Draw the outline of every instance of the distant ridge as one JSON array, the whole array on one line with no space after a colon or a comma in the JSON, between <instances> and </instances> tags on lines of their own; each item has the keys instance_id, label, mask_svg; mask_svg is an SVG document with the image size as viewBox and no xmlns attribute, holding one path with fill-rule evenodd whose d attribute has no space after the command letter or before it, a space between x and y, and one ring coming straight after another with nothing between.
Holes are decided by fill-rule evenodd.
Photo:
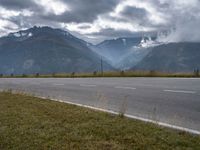
<instances>
[{"instance_id":1,"label":"distant ridge","mask_svg":"<svg viewBox=\"0 0 200 150\"><path fill-rule=\"evenodd\" d=\"M165 44L152 48L152 49L143 60L139 62L136 66L132 67L133 70L151 70L169 72L192 72L196 69L200 69L200 43L190 43L186 42L184 43L173 43Z\"/></svg>"}]
</instances>

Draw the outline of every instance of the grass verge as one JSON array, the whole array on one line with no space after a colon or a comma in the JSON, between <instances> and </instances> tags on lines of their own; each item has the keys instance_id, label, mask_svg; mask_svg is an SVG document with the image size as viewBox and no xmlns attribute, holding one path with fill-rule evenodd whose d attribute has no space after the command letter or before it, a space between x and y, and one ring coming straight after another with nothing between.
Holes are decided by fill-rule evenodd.
<instances>
[{"instance_id":1,"label":"grass verge","mask_svg":"<svg viewBox=\"0 0 200 150\"><path fill-rule=\"evenodd\" d=\"M118 72L120 71L110 72L104 72L102 75L100 72L88 73L74 73L76 72L70 73L60 73L54 74L56 73L50 74L39 74L25 75L27 74L17 75L12 74L10 75L0 75L0 78L87 78L104 77L170 77L177 78L175 77L182 78L199 78L200 76L199 72L193 72L177 73L161 72L150 70L152 71L124 71Z\"/></svg>"},{"instance_id":2,"label":"grass verge","mask_svg":"<svg viewBox=\"0 0 200 150\"><path fill-rule=\"evenodd\" d=\"M200 150L200 137L177 131L161 127L155 125L134 120L88 109L76 106L33 97L30 96L14 94L4 92L0 94L0 149L4 150L9 149L64 149L68 150L75 149L85 150L83 149L94 150L98 149L103 150L145 149L153 149L157 150L161 149L165 150L169 149L182 150L187 149L196 150Z\"/></svg>"}]
</instances>

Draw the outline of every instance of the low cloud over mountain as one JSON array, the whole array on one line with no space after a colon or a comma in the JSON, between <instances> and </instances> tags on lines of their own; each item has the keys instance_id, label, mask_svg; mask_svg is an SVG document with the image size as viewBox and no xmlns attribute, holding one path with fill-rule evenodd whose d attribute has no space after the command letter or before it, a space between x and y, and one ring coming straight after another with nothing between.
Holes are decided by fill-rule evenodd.
<instances>
[{"instance_id":1,"label":"low cloud over mountain","mask_svg":"<svg viewBox=\"0 0 200 150\"><path fill-rule=\"evenodd\" d=\"M101 41L118 37L142 35L146 33L158 33L162 32L167 33L160 37L159 41L164 42L200 42L200 30L198 30L200 22L200 1L198 0L145 0L55 0L28 0L24 1L18 0L14 0L10 1L6 0L0 0L0 35L6 35L7 33L29 28L35 25L46 25L58 28L68 29L76 35L84 34L83 38L95 43Z\"/></svg>"}]
</instances>

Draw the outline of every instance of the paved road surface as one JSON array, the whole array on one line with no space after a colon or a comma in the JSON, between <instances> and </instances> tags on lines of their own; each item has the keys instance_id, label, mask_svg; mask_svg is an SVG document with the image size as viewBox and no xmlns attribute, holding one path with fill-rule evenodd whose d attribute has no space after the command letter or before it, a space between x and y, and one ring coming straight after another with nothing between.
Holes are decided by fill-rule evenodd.
<instances>
[{"instance_id":1,"label":"paved road surface","mask_svg":"<svg viewBox=\"0 0 200 150\"><path fill-rule=\"evenodd\" d=\"M47 96L72 102L82 104L108 109L119 112L125 108L127 114L171 124L191 129L200 131L200 79L159 78L87 78L79 79L80 78L73 79L51 79L53 78L45 79L41 79L0 79L0 89L8 89L10 88L24 91L34 93L41 96Z\"/></svg>"}]
</instances>

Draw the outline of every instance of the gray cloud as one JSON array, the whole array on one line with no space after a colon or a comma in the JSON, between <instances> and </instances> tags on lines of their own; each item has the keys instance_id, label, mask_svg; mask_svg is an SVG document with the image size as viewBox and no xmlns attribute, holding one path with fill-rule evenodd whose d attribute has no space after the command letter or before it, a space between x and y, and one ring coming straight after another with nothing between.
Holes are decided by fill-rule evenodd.
<instances>
[{"instance_id":1,"label":"gray cloud","mask_svg":"<svg viewBox=\"0 0 200 150\"><path fill-rule=\"evenodd\" d=\"M119 2L119 0L85 0L62 0L67 3L72 10L70 14L72 19L73 18L77 21L76 17L77 18L82 22L93 21L98 15L106 13L112 11ZM68 16L68 13L66 13L66 16Z\"/></svg>"},{"instance_id":2,"label":"gray cloud","mask_svg":"<svg viewBox=\"0 0 200 150\"><path fill-rule=\"evenodd\" d=\"M108 0L83 0L62 0L64 3L68 5L71 10L71 11L64 12L63 14L57 15L52 13L48 14L37 14L41 16L41 18L48 20L55 20L55 21L68 23L73 22L79 23L84 22L93 22L99 15L112 11L116 6L119 2L119 0L109 0L109 3Z\"/></svg>"},{"instance_id":3,"label":"gray cloud","mask_svg":"<svg viewBox=\"0 0 200 150\"><path fill-rule=\"evenodd\" d=\"M8 9L12 9L17 10L31 8L36 6L36 4L31 0L1 0L0 2L0 6L2 6Z\"/></svg>"},{"instance_id":4,"label":"gray cloud","mask_svg":"<svg viewBox=\"0 0 200 150\"><path fill-rule=\"evenodd\" d=\"M200 20L200 0L194 0L187 1L179 0L137 0L60 0L56 1L52 0L48 0L49 5L41 4L47 0L0 0L0 34L2 35L9 32L26 28L29 28L35 25L46 25L58 28L63 28L67 30L67 26L74 34L84 34L87 40L91 37L92 41L113 38L120 36L138 36L144 33L148 33L164 31L170 31L167 37L160 36L158 40L163 41L177 42L182 41L200 41L200 32L199 28ZM70 9L68 10L59 11L64 4ZM51 3L60 2L58 6L49 3Z\"/></svg>"},{"instance_id":5,"label":"gray cloud","mask_svg":"<svg viewBox=\"0 0 200 150\"><path fill-rule=\"evenodd\" d=\"M149 35L155 36L156 35L155 32L131 32L127 30L119 30L115 31L115 30L111 28L106 28L108 29L102 29L99 33L87 34L88 37L97 37L97 39L93 39L93 42L98 43L99 43L99 41L107 40L111 39L115 39L121 37L142 37L144 34Z\"/></svg>"},{"instance_id":6,"label":"gray cloud","mask_svg":"<svg viewBox=\"0 0 200 150\"><path fill-rule=\"evenodd\" d=\"M129 6L125 7L125 8L122 12L121 14L124 16L128 17L130 19L144 20L147 19L147 11L145 9L139 8Z\"/></svg>"}]
</instances>

